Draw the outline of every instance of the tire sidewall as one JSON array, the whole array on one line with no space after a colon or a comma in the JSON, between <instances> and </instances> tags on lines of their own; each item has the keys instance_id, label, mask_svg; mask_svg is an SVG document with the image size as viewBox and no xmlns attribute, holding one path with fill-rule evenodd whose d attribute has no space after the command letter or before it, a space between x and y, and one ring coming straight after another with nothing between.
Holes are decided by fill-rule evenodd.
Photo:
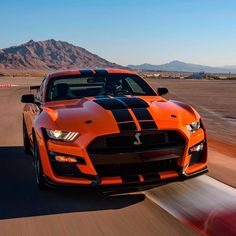
<instances>
[{"instance_id":1,"label":"tire sidewall","mask_svg":"<svg viewBox=\"0 0 236 236\"><path fill-rule=\"evenodd\" d=\"M43 189L45 189L47 187L45 177L43 171L40 155L39 153L37 141L34 138L34 160L35 174L36 182L39 187Z\"/></svg>"},{"instance_id":2,"label":"tire sidewall","mask_svg":"<svg viewBox=\"0 0 236 236\"><path fill-rule=\"evenodd\" d=\"M23 138L24 150L26 154L32 154L30 144L27 133L26 125L23 117Z\"/></svg>"}]
</instances>

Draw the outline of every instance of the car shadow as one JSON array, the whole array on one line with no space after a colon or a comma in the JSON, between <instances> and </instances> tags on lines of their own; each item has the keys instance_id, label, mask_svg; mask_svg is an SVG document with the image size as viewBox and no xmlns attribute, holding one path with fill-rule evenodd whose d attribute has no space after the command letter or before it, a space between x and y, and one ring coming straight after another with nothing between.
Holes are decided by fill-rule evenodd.
<instances>
[{"instance_id":1,"label":"car shadow","mask_svg":"<svg viewBox=\"0 0 236 236\"><path fill-rule=\"evenodd\" d=\"M75 190L55 190L43 191L38 189L35 180L33 168L33 160L32 156L29 156L24 153L23 147L0 147L0 184L1 188L0 201L0 219L7 219L21 217L36 216L54 214L74 212L93 211L111 209L117 209L129 206L135 204L144 200L145 195L140 193L136 194L108 195L97 191Z\"/></svg>"}]
</instances>

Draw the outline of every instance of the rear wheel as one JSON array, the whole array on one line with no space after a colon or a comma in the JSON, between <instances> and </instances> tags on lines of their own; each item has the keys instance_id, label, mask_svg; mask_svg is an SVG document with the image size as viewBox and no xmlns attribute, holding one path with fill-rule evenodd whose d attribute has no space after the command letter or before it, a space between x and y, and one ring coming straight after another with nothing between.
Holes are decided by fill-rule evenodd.
<instances>
[{"instance_id":1,"label":"rear wheel","mask_svg":"<svg viewBox=\"0 0 236 236\"><path fill-rule=\"evenodd\" d=\"M25 122L23 117L23 136L24 152L27 154L32 154L31 149L30 141L29 140L26 127Z\"/></svg>"},{"instance_id":2,"label":"rear wheel","mask_svg":"<svg viewBox=\"0 0 236 236\"><path fill-rule=\"evenodd\" d=\"M39 188L44 190L47 189L48 189L47 182L46 184L45 176L43 172L42 163L41 165L41 160L38 148L38 145L36 140L34 140L34 157L35 171L35 175L37 184Z\"/></svg>"}]
</instances>

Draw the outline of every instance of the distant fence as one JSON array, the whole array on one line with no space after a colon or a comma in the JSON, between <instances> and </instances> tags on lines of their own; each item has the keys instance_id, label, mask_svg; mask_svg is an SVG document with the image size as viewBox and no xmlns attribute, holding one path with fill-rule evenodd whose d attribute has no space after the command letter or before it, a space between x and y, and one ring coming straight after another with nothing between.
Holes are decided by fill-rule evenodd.
<instances>
[{"instance_id":1,"label":"distant fence","mask_svg":"<svg viewBox=\"0 0 236 236\"><path fill-rule=\"evenodd\" d=\"M12 84L0 84L0 88L6 88L17 87L20 85Z\"/></svg>"}]
</instances>

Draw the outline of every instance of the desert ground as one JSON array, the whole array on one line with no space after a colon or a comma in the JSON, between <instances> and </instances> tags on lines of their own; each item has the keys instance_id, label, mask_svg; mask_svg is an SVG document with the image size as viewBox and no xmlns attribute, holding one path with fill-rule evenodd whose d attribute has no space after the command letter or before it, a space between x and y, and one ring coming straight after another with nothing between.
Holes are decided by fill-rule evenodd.
<instances>
[{"instance_id":1,"label":"desert ground","mask_svg":"<svg viewBox=\"0 0 236 236\"><path fill-rule=\"evenodd\" d=\"M229 235L235 235L236 190L226 185L236 186L236 156L234 147L236 143L235 130L236 107L235 103L236 93L236 81L208 81L166 80L148 79L149 83L154 87L167 87L170 91L166 98L171 99L177 99L187 102L195 107L200 113L207 126L210 144L209 153L209 171L208 176L203 176L183 182L167 184L147 192L117 195L104 195L100 193L75 191L55 191L43 192L37 189L34 178L32 162L32 157L24 154L22 146L22 110L23 106L20 102L21 95L29 92L29 86L39 84L42 78L0 78L0 86L6 84L14 84L20 86L9 88L0 88L0 119L1 123L0 130L0 180L3 193L0 198L0 227L2 235L73 235L81 233L81 235L142 235L192 235L200 233L215 235L214 222L218 222L218 232L225 232ZM228 217L229 221L222 220L223 215Z\"/></svg>"},{"instance_id":2,"label":"desert ground","mask_svg":"<svg viewBox=\"0 0 236 236\"><path fill-rule=\"evenodd\" d=\"M3 193L0 197L0 235L109 235L131 235L135 232L136 235L155 235L159 234L170 235L183 235L196 234L191 228L183 225L172 216L148 199L143 193L118 195L112 196L94 192L68 191L53 191L43 192L38 189L35 183L33 168L33 161L32 156L25 155L22 146L22 113L23 104L20 103L20 98L22 94L29 93L28 85L36 82L33 78L33 81L24 81L20 83L23 87L17 87L5 89L0 89L0 134L0 183ZM172 226L174 227L166 227L166 225ZM12 82L8 79L7 83Z\"/></svg>"},{"instance_id":3,"label":"desert ground","mask_svg":"<svg viewBox=\"0 0 236 236\"><path fill-rule=\"evenodd\" d=\"M176 79L172 80L171 79L167 80L163 79L162 80L154 79L148 79L147 81L151 84L153 88L162 87L166 87L169 89L169 93L166 97L170 99L180 100L189 104L193 106L201 115L203 119L206 124L208 131L209 138L212 140L217 140L229 144L236 145L236 132L234 132L236 127L236 81L220 80L180 80Z\"/></svg>"},{"instance_id":4,"label":"desert ground","mask_svg":"<svg viewBox=\"0 0 236 236\"><path fill-rule=\"evenodd\" d=\"M168 80L148 79L147 81L151 84L153 88L162 87L166 87L169 89L169 93L165 97L169 99L179 100L187 103L193 106L200 114L207 128L210 148L209 153L209 175L229 185L236 187L236 102L236 81L218 80Z\"/></svg>"},{"instance_id":5,"label":"desert ground","mask_svg":"<svg viewBox=\"0 0 236 236\"><path fill-rule=\"evenodd\" d=\"M225 80L190 80L168 79L161 79L151 78L146 81L156 90L157 87L166 87L169 89L169 93L164 96L168 99L179 100L187 103L193 106L200 114L206 126L208 133L209 144L210 148L209 153L209 175L229 185L236 187L236 109L236 80L231 81ZM25 93L30 92L29 87L31 85L38 85L42 81L42 77L0 77L0 84L11 84L18 85L25 88ZM22 107L20 103L16 105ZM219 153L216 156L215 152Z\"/></svg>"}]
</instances>

